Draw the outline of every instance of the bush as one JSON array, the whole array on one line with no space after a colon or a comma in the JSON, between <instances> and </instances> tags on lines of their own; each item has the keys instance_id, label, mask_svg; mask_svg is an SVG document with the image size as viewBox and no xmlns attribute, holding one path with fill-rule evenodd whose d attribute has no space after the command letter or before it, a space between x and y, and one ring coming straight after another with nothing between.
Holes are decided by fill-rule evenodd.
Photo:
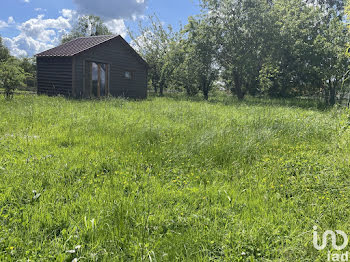
<instances>
[{"instance_id":1,"label":"bush","mask_svg":"<svg viewBox=\"0 0 350 262\"><path fill-rule=\"evenodd\" d=\"M26 78L26 74L22 68L17 64L15 59L10 59L6 61L1 63L0 64L0 87L4 88L5 90L5 97L8 99L13 97L14 90L19 86L24 84L23 83Z\"/></svg>"}]
</instances>

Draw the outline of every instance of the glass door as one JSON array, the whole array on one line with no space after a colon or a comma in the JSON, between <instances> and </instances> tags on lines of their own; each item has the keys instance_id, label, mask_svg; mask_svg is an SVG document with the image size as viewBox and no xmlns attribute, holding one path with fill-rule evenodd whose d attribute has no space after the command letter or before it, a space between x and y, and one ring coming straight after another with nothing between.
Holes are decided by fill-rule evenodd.
<instances>
[{"instance_id":1,"label":"glass door","mask_svg":"<svg viewBox=\"0 0 350 262\"><path fill-rule=\"evenodd\" d=\"M89 62L89 64L91 72L90 77L91 75L90 81L91 91L91 95L95 97L99 97L108 96L109 92L109 88L108 83L109 83L108 78L108 71L109 67L108 64L93 62Z\"/></svg>"},{"instance_id":2,"label":"glass door","mask_svg":"<svg viewBox=\"0 0 350 262\"><path fill-rule=\"evenodd\" d=\"M100 95L102 96L106 96L108 95L107 90L107 71L108 65L104 64L101 64L100 67Z\"/></svg>"}]
</instances>

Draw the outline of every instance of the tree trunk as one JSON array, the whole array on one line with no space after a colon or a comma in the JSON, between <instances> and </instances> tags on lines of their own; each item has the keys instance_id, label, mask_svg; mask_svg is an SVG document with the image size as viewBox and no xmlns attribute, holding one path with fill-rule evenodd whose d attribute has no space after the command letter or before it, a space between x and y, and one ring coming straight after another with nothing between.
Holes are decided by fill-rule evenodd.
<instances>
[{"instance_id":1,"label":"tree trunk","mask_svg":"<svg viewBox=\"0 0 350 262\"><path fill-rule=\"evenodd\" d=\"M234 78L235 90L236 95L239 100L243 100L243 99L245 95L245 94L242 89L242 81L238 73L236 72L233 73Z\"/></svg>"},{"instance_id":2,"label":"tree trunk","mask_svg":"<svg viewBox=\"0 0 350 262\"><path fill-rule=\"evenodd\" d=\"M329 87L329 104L330 106L334 106L336 102L336 83L334 83L330 82Z\"/></svg>"},{"instance_id":3,"label":"tree trunk","mask_svg":"<svg viewBox=\"0 0 350 262\"><path fill-rule=\"evenodd\" d=\"M324 91L324 100L327 105L329 105L329 88L326 86L328 85L324 85L323 89Z\"/></svg>"},{"instance_id":4,"label":"tree trunk","mask_svg":"<svg viewBox=\"0 0 350 262\"><path fill-rule=\"evenodd\" d=\"M158 92L158 87L159 83L157 79L156 75L152 75L152 83L154 90L155 94L159 93Z\"/></svg>"},{"instance_id":5,"label":"tree trunk","mask_svg":"<svg viewBox=\"0 0 350 262\"><path fill-rule=\"evenodd\" d=\"M207 100L209 99L208 90L206 87L203 91L204 99Z\"/></svg>"},{"instance_id":6,"label":"tree trunk","mask_svg":"<svg viewBox=\"0 0 350 262\"><path fill-rule=\"evenodd\" d=\"M191 96L192 95L189 87L187 86L185 86L186 91L188 96Z\"/></svg>"},{"instance_id":7,"label":"tree trunk","mask_svg":"<svg viewBox=\"0 0 350 262\"><path fill-rule=\"evenodd\" d=\"M208 100L209 96L209 84L208 84L206 79L202 79L202 89L203 95L205 100Z\"/></svg>"},{"instance_id":8,"label":"tree trunk","mask_svg":"<svg viewBox=\"0 0 350 262\"><path fill-rule=\"evenodd\" d=\"M164 91L165 83L164 82L166 81L162 80L161 80L159 84L159 88L160 96L164 96Z\"/></svg>"}]
</instances>

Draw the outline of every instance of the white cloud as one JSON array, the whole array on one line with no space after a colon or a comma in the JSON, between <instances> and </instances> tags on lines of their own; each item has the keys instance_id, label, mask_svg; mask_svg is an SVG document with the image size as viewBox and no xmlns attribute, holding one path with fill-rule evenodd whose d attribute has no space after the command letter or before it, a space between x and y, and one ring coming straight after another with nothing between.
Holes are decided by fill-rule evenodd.
<instances>
[{"instance_id":1,"label":"white cloud","mask_svg":"<svg viewBox=\"0 0 350 262\"><path fill-rule=\"evenodd\" d=\"M56 30L69 30L71 27L71 20L67 18L60 16L56 19L44 19L44 15L40 15L36 18L33 18L21 24L18 28L23 34L34 39L44 42L49 42L52 36L56 36Z\"/></svg>"},{"instance_id":2,"label":"white cloud","mask_svg":"<svg viewBox=\"0 0 350 262\"><path fill-rule=\"evenodd\" d=\"M45 15L39 15L35 18L30 19L21 24L16 27L20 32L18 36L12 38L8 38L4 37L4 42L9 48L12 54L16 56L31 56L35 54L46 50L55 46L59 44L61 37L65 34L70 30L75 19L76 12L71 10L62 10L61 13L62 15L55 19L45 19ZM13 17L10 17L8 22L15 23ZM4 22L7 26L9 25ZM1 22L0 25L1 28Z\"/></svg>"},{"instance_id":3,"label":"white cloud","mask_svg":"<svg viewBox=\"0 0 350 262\"><path fill-rule=\"evenodd\" d=\"M33 9L37 12L46 12L47 10L48 9L38 8Z\"/></svg>"},{"instance_id":4,"label":"white cloud","mask_svg":"<svg viewBox=\"0 0 350 262\"><path fill-rule=\"evenodd\" d=\"M77 11L68 9L62 9L60 12L64 18L68 18L69 20L73 20L73 18L77 16Z\"/></svg>"},{"instance_id":5,"label":"white cloud","mask_svg":"<svg viewBox=\"0 0 350 262\"><path fill-rule=\"evenodd\" d=\"M9 17L7 22L0 20L0 29L11 26L16 27L19 32L17 36L12 38L3 37L5 45L9 47L12 55L19 56L32 56L38 53L46 50L58 45L62 37L70 31L74 23L76 23L80 16L77 11L68 9L62 9L58 17L54 19L50 18L45 18L45 15L41 14L34 18L32 18L20 24L16 24L15 19L11 16ZM105 23L109 30L114 34L121 34L124 38L127 34L127 29L123 19L117 19L106 19ZM133 0L136 1L143 1L141 0Z\"/></svg>"},{"instance_id":6,"label":"white cloud","mask_svg":"<svg viewBox=\"0 0 350 262\"><path fill-rule=\"evenodd\" d=\"M6 28L16 23L15 22L15 21L13 17L11 15L8 19L8 21L6 22L2 20L0 20L0 30L4 28Z\"/></svg>"},{"instance_id":7,"label":"white cloud","mask_svg":"<svg viewBox=\"0 0 350 262\"><path fill-rule=\"evenodd\" d=\"M0 20L0 29L8 27L8 24L4 21Z\"/></svg>"},{"instance_id":8,"label":"white cloud","mask_svg":"<svg viewBox=\"0 0 350 262\"><path fill-rule=\"evenodd\" d=\"M23 0L23 2L28 3L30 3L30 0Z\"/></svg>"},{"instance_id":9,"label":"white cloud","mask_svg":"<svg viewBox=\"0 0 350 262\"><path fill-rule=\"evenodd\" d=\"M6 37L2 40L4 40L4 44L10 49L12 55L17 56L30 56L36 53L38 53L53 47L55 46L52 44L39 41L25 35L26 34L21 34L11 39Z\"/></svg>"},{"instance_id":10,"label":"white cloud","mask_svg":"<svg viewBox=\"0 0 350 262\"><path fill-rule=\"evenodd\" d=\"M124 19L132 18L136 16L142 15L146 9L147 5L147 0L98 0L100 1L92 0L72 0L78 7L78 12L86 14L94 14L99 16L103 18L107 21L113 19L119 19L126 18Z\"/></svg>"},{"instance_id":11,"label":"white cloud","mask_svg":"<svg viewBox=\"0 0 350 262\"><path fill-rule=\"evenodd\" d=\"M8 19L8 22L6 23L11 24L15 24L15 21L13 17L11 15Z\"/></svg>"},{"instance_id":12,"label":"white cloud","mask_svg":"<svg viewBox=\"0 0 350 262\"><path fill-rule=\"evenodd\" d=\"M113 19L105 23L108 29L114 34L118 34L124 37L127 35L127 29L125 25L124 20L120 19Z\"/></svg>"}]
</instances>

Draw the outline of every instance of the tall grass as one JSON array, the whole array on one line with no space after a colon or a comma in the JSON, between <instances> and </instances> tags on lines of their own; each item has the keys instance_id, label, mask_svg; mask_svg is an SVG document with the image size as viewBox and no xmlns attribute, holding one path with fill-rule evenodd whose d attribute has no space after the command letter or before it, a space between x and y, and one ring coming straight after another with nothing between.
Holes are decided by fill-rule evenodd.
<instances>
[{"instance_id":1,"label":"tall grass","mask_svg":"<svg viewBox=\"0 0 350 262\"><path fill-rule=\"evenodd\" d=\"M74 101L58 98L20 96L11 101L0 100L0 261L71 261L76 258L80 261L320 261L326 258L326 251L316 251L312 244L312 227L317 224L320 229L337 229L350 233L349 168L350 141L348 112L342 109L320 110L311 105L281 103L273 100L262 103L252 100L243 103L213 100L208 102L171 98L154 98L144 101L130 101L118 99L99 101Z\"/></svg>"}]
</instances>

